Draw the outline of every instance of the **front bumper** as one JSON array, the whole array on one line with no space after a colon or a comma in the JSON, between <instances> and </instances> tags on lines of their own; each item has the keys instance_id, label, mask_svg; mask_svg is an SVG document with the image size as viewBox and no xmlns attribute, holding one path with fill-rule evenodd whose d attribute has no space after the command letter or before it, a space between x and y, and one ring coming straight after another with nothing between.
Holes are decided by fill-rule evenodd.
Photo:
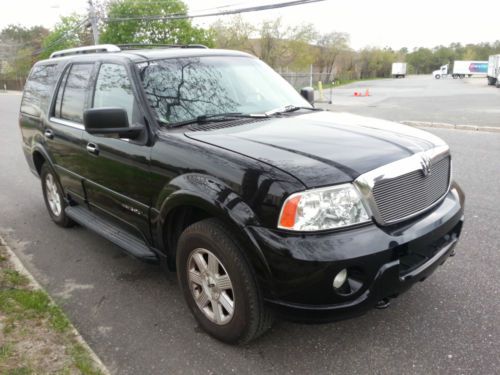
<instances>
[{"instance_id":1,"label":"front bumper","mask_svg":"<svg viewBox=\"0 0 500 375\"><path fill-rule=\"evenodd\" d=\"M424 280L453 253L462 228L464 195L455 183L445 199L434 209L410 222L391 227L380 227L374 224L367 225L353 229L317 234L300 235L257 227L248 228L266 259L271 274L266 290L266 302L276 310L296 320L315 321L329 321L347 318L359 315L372 308L381 300L394 297L410 288L415 282ZM345 267L348 271L348 282L342 290L334 290L332 283L336 274Z\"/></svg>"}]
</instances>

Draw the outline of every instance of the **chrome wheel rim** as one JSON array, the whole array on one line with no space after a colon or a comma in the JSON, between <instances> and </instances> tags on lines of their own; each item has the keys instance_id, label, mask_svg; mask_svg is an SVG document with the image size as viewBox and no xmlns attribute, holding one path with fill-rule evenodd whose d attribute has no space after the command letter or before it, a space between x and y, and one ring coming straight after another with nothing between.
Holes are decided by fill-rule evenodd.
<instances>
[{"instance_id":1,"label":"chrome wheel rim","mask_svg":"<svg viewBox=\"0 0 500 375\"><path fill-rule=\"evenodd\" d=\"M47 173L45 181L46 191L47 200L51 211L55 216L59 216L62 210L61 205L61 200L54 177L51 173Z\"/></svg>"},{"instance_id":2,"label":"chrome wheel rim","mask_svg":"<svg viewBox=\"0 0 500 375\"><path fill-rule=\"evenodd\" d=\"M190 255L188 260L187 271L189 286L193 297L200 311L212 322L218 325L223 325L229 323L234 315L235 301L232 283L228 273L219 259L211 252L202 248L196 248Z\"/></svg>"}]
</instances>

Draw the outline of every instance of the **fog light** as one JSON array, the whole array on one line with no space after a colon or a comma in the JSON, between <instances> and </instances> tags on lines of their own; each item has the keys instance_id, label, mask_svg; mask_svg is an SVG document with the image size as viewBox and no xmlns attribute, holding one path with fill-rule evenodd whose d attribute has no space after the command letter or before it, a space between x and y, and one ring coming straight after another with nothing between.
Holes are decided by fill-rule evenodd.
<instances>
[{"instance_id":1,"label":"fog light","mask_svg":"<svg viewBox=\"0 0 500 375\"><path fill-rule=\"evenodd\" d=\"M342 269L335 277L333 281L333 288L335 289L339 289L345 282L347 278L347 271L346 269Z\"/></svg>"}]
</instances>

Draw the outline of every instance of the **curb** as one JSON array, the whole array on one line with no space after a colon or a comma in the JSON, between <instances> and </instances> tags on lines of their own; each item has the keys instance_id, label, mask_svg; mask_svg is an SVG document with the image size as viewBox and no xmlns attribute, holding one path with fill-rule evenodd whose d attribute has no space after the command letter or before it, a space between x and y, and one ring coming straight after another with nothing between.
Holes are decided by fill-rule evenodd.
<instances>
[{"instance_id":1,"label":"curb","mask_svg":"<svg viewBox=\"0 0 500 375\"><path fill-rule=\"evenodd\" d=\"M34 288L36 290L44 290L38 281L34 277L27 269L23 264L19 258L9 246L8 246L6 241L0 236L0 247L4 249L9 255L9 260L13 265L15 270L21 274L29 279L30 283ZM87 343L71 322L71 332L74 336L77 342L83 347L87 350L91 358L94 362L98 370L104 375L110 375L109 371L97 355ZM50 300L55 306L56 303L48 293L47 294Z\"/></svg>"},{"instance_id":2,"label":"curb","mask_svg":"<svg viewBox=\"0 0 500 375\"><path fill-rule=\"evenodd\" d=\"M447 129L464 130L472 131L487 132L500 133L500 127L484 126L470 125L466 125L443 123L435 122L413 121L400 121L401 124L407 125L415 127L426 127Z\"/></svg>"}]
</instances>

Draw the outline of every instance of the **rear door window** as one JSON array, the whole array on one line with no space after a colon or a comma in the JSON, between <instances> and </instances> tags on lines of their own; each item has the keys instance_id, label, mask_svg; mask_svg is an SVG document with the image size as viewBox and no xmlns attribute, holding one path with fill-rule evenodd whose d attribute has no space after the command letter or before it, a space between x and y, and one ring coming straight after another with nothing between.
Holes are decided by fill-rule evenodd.
<instances>
[{"instance_id":1,"label":"rear door window","mask_svg":"<svg viewBox=\"0 0 500 375\"><path fill-rule=\"evenodd\" d=\"M61 85L59 91L63 88L60 112L60 118L78 123L83 123L83 111L85 107L85 103L88 90L91 79L93 64L75 64L71 66L65 85ZM58 99L60 94L58 93Z\"/></svg>"},{"instance_id":2,"label":"rear door window","mask_svg":"<svg viewBox=\"0 0 500 375\"><path fill-rule=\"evenodd\" d=\"M20 110L22 113L37 117L39 117L46 108L47 107L51 89L57 78L57 66L55 63L50 65L38 65L34 67L27 81L25 86Z\"/></svg>"}]
</instances>

